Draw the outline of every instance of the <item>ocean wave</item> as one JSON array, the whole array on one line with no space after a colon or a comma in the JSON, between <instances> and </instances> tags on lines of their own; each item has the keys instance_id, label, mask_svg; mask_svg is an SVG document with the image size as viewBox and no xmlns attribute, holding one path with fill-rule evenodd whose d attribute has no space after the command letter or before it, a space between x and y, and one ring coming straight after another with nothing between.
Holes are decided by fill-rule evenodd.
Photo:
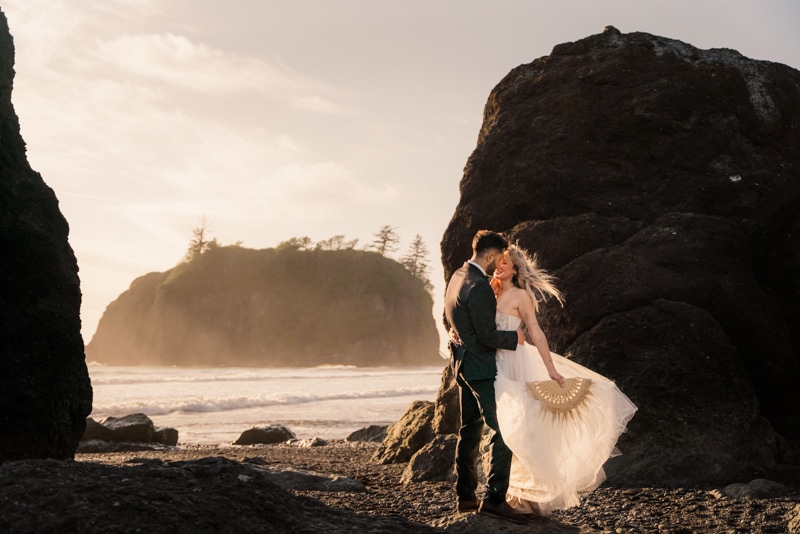
<instances>
[{"instance_id":1,"label":"ocean wave","mask_svg":"<svg viewBox=\"0 0 800 534\"><path fill-rule=\"evenodd\" d=\"M182 370L178 368L117 368L110 372L104 367L92 376L90 371L91 384L96 386L109 385L122 385L184 383L243 382L286 380L368 378L397 376L429 375L432 368L359 368L351 366L323 366L303 369L239 369L235 370L203 369Z\"/></svg>"},{"instance_id":2,"label":"ocean wave","mask_svg":"<svg viewBox=\"0 0 800 534\"><path fill-rule=\"evenodd\" d=\"M157 398L142 400L118 401L105 404L94 404L92 416L119 415L134 413L144 413L151 416L178 413L210 413L275 406L285 406L333 400L364 400L419 395L431 396L436 394L438 388L424 387L415 387L322 394L309 393L303 394L280 394L276 395L260 394L245 397L237 396L213 398L193 397L174 399Z\"/></svg>"}]
</instances>

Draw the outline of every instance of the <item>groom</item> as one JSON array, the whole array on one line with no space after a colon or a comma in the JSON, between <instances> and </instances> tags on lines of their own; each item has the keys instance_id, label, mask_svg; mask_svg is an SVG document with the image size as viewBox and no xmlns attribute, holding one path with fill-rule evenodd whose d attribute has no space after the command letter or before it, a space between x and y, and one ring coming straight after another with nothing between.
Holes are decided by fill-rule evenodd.
<instances>
[{"instance_id":1,"label":"groom","mask_svg":"<svg viewBox=\"0 0 800 534\"><path fill-rule=\"evenodd\" d=\"M456 474L457 512L477 511L483 514L525 524L527 517L514 511L506 502L512 454L502 439L497 423L495 398L496 348L515 350L518 343L525 343L522 331L498 331L495 324L496 300L486 276L494 272L497 261L508 246L506 239L495 232L480 230L474 237L472 244L472 258L453 274L448 284L445 297L445 313L446 325L451 332L451 365L459 390L461 420L455 458ZM478 481L475 465L485 423L490 428L491 442L489 452L490 471L487 477L486 499L479 504L475 493Z\"/></svg>"}]
</instances>

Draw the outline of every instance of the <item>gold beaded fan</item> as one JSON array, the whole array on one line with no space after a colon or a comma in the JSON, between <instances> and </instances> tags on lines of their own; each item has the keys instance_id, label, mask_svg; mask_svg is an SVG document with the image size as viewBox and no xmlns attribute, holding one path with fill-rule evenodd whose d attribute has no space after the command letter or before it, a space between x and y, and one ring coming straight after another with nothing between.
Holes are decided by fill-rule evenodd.
<instances>
[{"instance_id":1,"label":"gold beaded fan","mask_svg":"<svg viewBox=\"0 0 800 534\"><path fill-rule=\"evenodd\" d=\"M572 410L582 405L586 400L590 393L592 380L588 378L575 377L564 379L564 386L563 388L554 380L527 382L526 384L529 390L535 399L541 402L544 407L555 414L561 415L565 415Z\"/></svg>"}]
</instances>

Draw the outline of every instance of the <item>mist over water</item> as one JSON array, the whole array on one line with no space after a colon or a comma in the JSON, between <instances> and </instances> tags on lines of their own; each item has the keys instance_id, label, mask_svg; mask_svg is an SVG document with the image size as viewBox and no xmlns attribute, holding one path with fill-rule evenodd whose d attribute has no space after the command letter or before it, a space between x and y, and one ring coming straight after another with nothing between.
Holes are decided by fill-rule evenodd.
<instances>
[{"instance_id":1,"label":"mist over water","mask_svg":"<svg viewBox=\"0 0 800 534\"><path fill-rule=\"evenodd\" d=\"M340 439L369 424L393 424L414 400L435 400L444 363L440 366L399 368L395 367L377 367L327 366L310 368L124 367L90 363L88 367L94 391L92 418L99 421L108 416L120 416L140 412L149 416L157 426L176 428L179 432L179 444L223 444L233 442L243 431L256 426L283 424L301 438Z\"/></svg>"}]
</instances>

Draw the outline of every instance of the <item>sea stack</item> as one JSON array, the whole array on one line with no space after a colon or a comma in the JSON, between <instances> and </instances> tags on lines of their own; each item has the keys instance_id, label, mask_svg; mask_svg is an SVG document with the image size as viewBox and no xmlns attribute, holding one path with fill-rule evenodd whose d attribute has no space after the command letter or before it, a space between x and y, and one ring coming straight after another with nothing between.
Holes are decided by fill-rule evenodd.
<instances>
[{"instance_id":1,"label":"sea stack","mask_svg":"<svg viewBox=\"0 0 800 534\"><path fill-rule=\"evenodd\" d=\"M640 408L619 444L623 456L608 463L609 480L637 483L683 483L717 481L769 470L781 458L787 444L800 439L800 236L800 72L782 64L749 59L730 49L701 50L684 42L645 33L624 33L608 26L602 33L555 47L550 55L513 69L490 93L476 149L468 159L460 186L460 200L441 243L446 279L469 256L471 236L482 227L503 232L539 257L542 265L556 276L567 305L549 302L540 311L540 321L553 349L615 380Z\"/></svg>"}]
</instances>

